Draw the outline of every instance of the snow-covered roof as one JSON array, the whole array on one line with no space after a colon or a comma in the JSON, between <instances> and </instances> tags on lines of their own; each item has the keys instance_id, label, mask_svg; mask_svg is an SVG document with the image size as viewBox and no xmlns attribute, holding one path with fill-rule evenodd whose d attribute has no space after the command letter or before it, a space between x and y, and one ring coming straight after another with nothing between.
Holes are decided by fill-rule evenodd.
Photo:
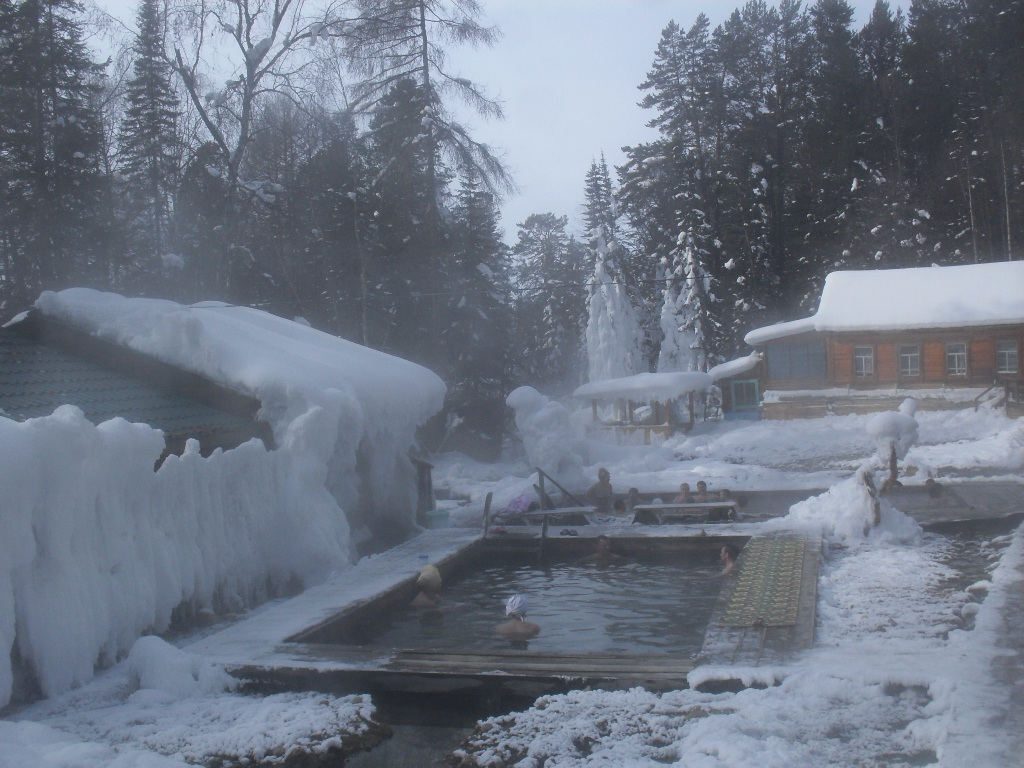
<instances>
[{"instance_id":1,"label":"snow-covered roof","mask_svg":"<svg viewBox=\"0 0 1024 768\"><path fill-rule=\"evenodd\" d=\"M712 385L712 378L705 372L675 372L673 373L642 373L634 376L590 382L577 388L574 393L575 397L591 399L609 399L656 400L663 401L673 399L691 392L703 390Z\"/></svg>"},{"instance_id":2,"label":"snow-covered roof","mask_svg":"<svg viewBox=\"0 0 1024 768\"><path fill-rule=\"evenodd\" d=\"M761 360L761 353L754 352L749 355L726 362L713 367L708 371L708 375L715 381L737 375L753 369Z\"/></svg>"},{"instance_id":3,"label":"snow-covered roof","mask_svg":"<svg viewBox=\"0 0 1024 768\"><path fill-rule=\"evenodd\" d=\"M368 431L388 430L401 423L403 431L413 429L440 410L446 389L442 379L424 367L256 309L210 301L188 306L165 300L133 298L82 288L74 288L58 292L43 292L35 306L47 315L166 362L209 378L225 386L256 396L263 402L265 416L276 429L306 411L310 404L324 405L332 390L357 401Z\"/></svg>"},{"instance_id":4,"label":"snow-covered roof","mask_svg":"<svg viewBox=\"0 0 1024 768\"><path fill-rule=\"evenodd\" d=\"M1024 261L1016 261L942 267L834 272L827 276L818 310L814 316L753 330L746 335L745 342L753 345L809 331L836 332L968 327L1024 323Z\"/></svg>"}]
</instances>

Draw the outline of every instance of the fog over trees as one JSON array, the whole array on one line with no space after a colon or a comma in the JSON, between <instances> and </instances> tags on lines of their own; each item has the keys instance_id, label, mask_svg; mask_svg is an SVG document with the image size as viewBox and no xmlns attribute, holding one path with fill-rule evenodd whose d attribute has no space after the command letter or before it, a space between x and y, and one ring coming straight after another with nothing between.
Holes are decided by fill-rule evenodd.
<instances>
[{"instance_id":1,"label":"fog over trees","mask_svg":"<svg viewBox=\"0 0 1024 768\"><path fill-rule=\"evenodd\" d=\"M652 47L650 72L637 91L659 138L627 148L625 165L609 169L598 146L577 200L516 222L512 248L503 243L497 204L515 185L496 150L477 141L456 116L459 109L500 120L501 110L482 84L447 70L447 53L457 45L500 45L499 31L486 25L484 4L467 0L140 0L136 34L107 66L84 43L93 22L72 0L0 0L0 300L5 318L27 308L41 291L78 285L187 302L214 300L250 305L427 365L446 378L450 396L430 442L488 457L500 452L507 424L504 396L522 382L562 395L596 371L699 369L743 353L742 336L752 327L811 313L825 275L833 270L958 264L1020 258L1024 227L1024 6L1016 0L912 0L905 14L881 0L859 30L846 0L747 2L715 29L705 18L669 21ZM588 342L597 333L621 334L629 356L613 363L588 358ZM580 212L588 234L574 238L565 217ZM590 317L595 306L616 316Z\"/></svg>"}]
</instances>

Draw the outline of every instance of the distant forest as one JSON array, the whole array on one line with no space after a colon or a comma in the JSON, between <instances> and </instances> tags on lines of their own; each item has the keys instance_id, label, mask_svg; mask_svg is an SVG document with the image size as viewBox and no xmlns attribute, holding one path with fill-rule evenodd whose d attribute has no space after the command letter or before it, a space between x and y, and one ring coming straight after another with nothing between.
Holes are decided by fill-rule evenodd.
<instances>
[{"instance_id":1,"label":"distant forest","mask_svg":"<svg viewBox=\"0 0 1024 768\"><path fill-rule=\"evenodd\" d=\"M589 237L571 237L566 217L541 211L518 223L514 247L503 244L496 204L515 184L500 161L452 116L456 103L496 119L502 114L480 85L445 70L445 52L455 45L495 43L476 0L352 0L319 4L282 0L140 0L135 39L120 42L102 15L68 0L0 0L0 305L6 318L28 307L42 291L79 285L188 303L209 299L256 307L430 366L449 382L449 398L430 447L459 447L485 457L500 452L506 423L505 395L527 383L551 395L565 394L585 377L588 306L596 273L622 286L640 325L645 370L658 365L671 300L692 354L678 367L703 366L743 353L742 334L754 327L811 313L828 271L1019 259L1024 232L1024 6L1019 0L914 0L905 14L880 0L860 30L845 0L745 4L715 29L702 14L689 26L668 22L653 51L650 71L638 93L660 138L630 147L620 169L596 161L580 185ZM118 51L101 64L87 42Z\"/></svg>"}]
</instances>

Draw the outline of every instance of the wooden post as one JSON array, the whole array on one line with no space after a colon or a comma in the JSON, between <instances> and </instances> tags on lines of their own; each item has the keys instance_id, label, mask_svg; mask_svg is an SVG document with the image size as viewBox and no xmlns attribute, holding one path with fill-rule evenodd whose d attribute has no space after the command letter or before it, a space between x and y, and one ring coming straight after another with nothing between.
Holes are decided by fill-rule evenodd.
<instances>
[{"instance_id":1,"label":"wooden post","mask_svg":"<svg viewBox=\"0 0 1024 768\"><path fill-rule=\"evenodd\" d=\"M484 537L486 537L489 527L490 508L491 506L493 493L489 491L485 499L484 514Z\"/></svg>"},{"instance_id":2,"label":"wooden post","mask_svg":"<svg viewBox=\"0 0 1024 768\"><path fill-rule=\"evenodd\" d=\"M539 492L541 509L546 509L547 505L546 501L547 495L545 491L545 477L544 473L539 471Z\"/></svg>"}]
</instances>

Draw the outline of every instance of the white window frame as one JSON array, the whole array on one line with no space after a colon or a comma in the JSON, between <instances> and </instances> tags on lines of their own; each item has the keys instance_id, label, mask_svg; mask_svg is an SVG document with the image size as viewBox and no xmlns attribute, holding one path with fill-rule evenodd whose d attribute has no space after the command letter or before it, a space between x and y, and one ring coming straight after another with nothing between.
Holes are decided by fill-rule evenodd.
<instances>
[{"instance_id":1,"label":"white window frame","mask_svg":"<svg viewBox=\"0 0 1024 768\"><path fill-rule=\"evenodd\" d=\"M897 344L897 367L899 378L919 378L921 375L921 344ZM904 357L916 359L914 372L909 372L904 370ZM904 354L905 349L914 349L913 354Z\"/></svg>"},{"instance_id":2,"label":"white window frame","mask_svg":"<svg viewBox=\"0 0 1024 768\"><path fill-rule=\"evenodd\" d=\"M865 345L863 346L854 346L853 350L854 370L854 377L858 379L865 379L874 378L875 374L874 357L874 347ZM868 354L860 354L867 350Z\"/></svg>"},{"instance_id":3,"label":"white window frame","mask_svg":"<svg viewBox=\"0 0 1024 768\"><path fill-rule=\"evenodd\" d=\"M947 377L966 377L968 374L968 346L967 342L961 342L946 342L945 347L945 367ZM958 365L951 365L951 361L958 361L962 357L962 368ZM962 351L952 351L951 347L963 347Z\"/></svg>"},{"instance_id":4,"label":"white window frame","mask_svg":"<svg viewBox=\"0 0 1024 768\"><path fill-rule=\"evenodd\" d=\"M1019 372L1019 346L1017 341L1011 340L996 340L996 372L1000 374L1015 374ZM1010 365L1012 355L1012 368ZM1000 349L1001 345L1005 349Z\"/></svg>"}]
</instances>

